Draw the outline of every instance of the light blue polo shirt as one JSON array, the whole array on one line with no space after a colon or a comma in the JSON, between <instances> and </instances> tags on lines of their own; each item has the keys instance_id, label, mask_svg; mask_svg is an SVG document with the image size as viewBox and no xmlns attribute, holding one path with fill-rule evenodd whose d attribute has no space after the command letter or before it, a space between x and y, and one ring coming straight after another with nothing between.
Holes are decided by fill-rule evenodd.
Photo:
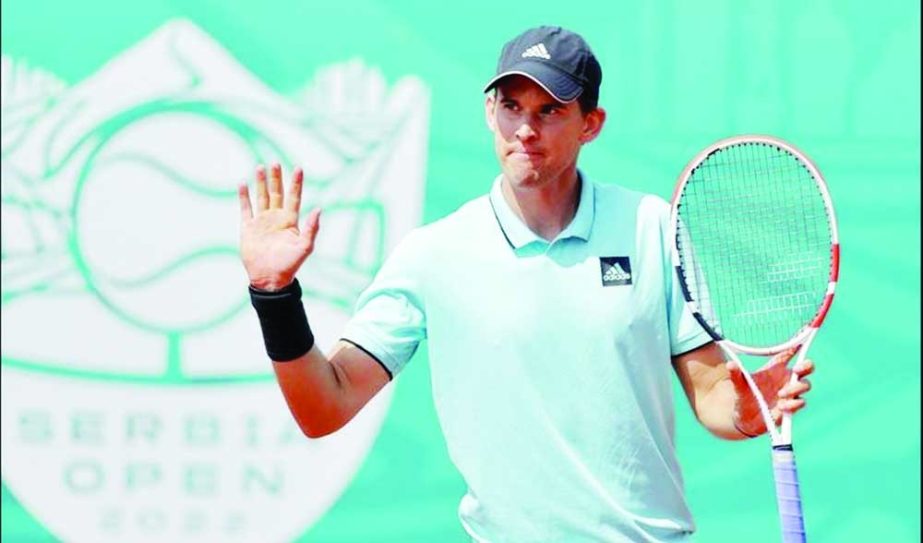
<instances>
[{"instance_id":1,"label":"light blue polo shirt","mask_svg":"<svg viewBox=\"0 0 923 543\"><path fill-rule=\"evenodd\" d=\"M404 367L422 339L427 339L434 399L450 456L469 487L459 506L459 519L473 540L495 543L684 541L695 529L684 498L682 477L674 449L674 412L671 358L711 341L687 310L670 264L669 207L662 199L615 186L593 183L582 176L580 203L571 224L551 243L535 235L514 213L502 196L499 176L489 194L469 202L446 218L415 230L402 241L358 300L356 312L342 336L375 356L394 375Z\"/></svg>"}]
</instances>

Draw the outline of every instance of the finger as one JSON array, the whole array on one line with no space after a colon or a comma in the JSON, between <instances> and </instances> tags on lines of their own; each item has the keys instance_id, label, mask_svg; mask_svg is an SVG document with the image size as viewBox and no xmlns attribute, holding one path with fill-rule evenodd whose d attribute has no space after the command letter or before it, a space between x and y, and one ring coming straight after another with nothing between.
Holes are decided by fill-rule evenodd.
<instances>
[{"instance_id":1,"label":"finger","mask_svg":"<svg viewBox=\"0 0 923 543\"><path fill-rule=\"evenodd\" d=\"M811 390L811 383L807 380L803 380L797 382L788 384L779 391L778 396L780 398L796 398L801 395L806 393Z\"/></svg>"},{"instance_id":2,"label":"finger","mask_svg":"<svg viewBox=\"0 0 923 543\"><path fill-rule=\"evenodd\" d=\"M810 359L806 359L793 367L793 372L797 374L799 378L807 376L813 373L815 369L814 363Z\"/></svg>"},{"instance_id":3,"label":"finger","mask_svg":"<svg viewBox=\"0 0 923 543\"><path fill-rule=\"evenodd\" d=\"M293 173L292 183L289 189L289 193L286 202L286 208L291 211L298 214L300 210L302 192L303 182L303 172L301 168L296 168Z\"/></svg>"},{"instance_id":4,"label":"finger","mask_svg":"<svg viewBox=\"0 0 923 543\"><path fill-rule=\"evenodd\" d=\"M240 207L241 217L242 220L247 220L253 217L252 205L250 200L248 187L245 182L238 185L238 191Z\"/></svg>"},{"instance_id":5,"label":"finger","mask_svg":"<svg viewBox=\"0 0 923 543\"><path fill-rule=\"evenodd\" d=\"M803 399L799 398L798 399L782 400L777 404L778 409L782 412L792 414L804 408L807 402Z\"/></svg>"},{"instance_id":6,"label":"finger","mask_svg":"<svg viewBox=\"0 0 923 543\"><path fill-rule=\"evenodd\" d=\"M269 208L269 199L267 187L267 179L265 167L262 165L258 165L256 173L256 182L257 204L257 212L264 211Z\"/></svg>"},{"instance_id":7,"label":"finger","mask_svg":"<svg viewBox=\"0 0 923 543\"><path fill-rule=\"evenodd\" d=\"M269 207L272 209L277 209L282 207L283 199L283 192L281 166L279 163L274 163L271 168L269 184Z\"/></svg>"},{"instance_id":8,"label":"finger","mask_svg":"<svg viewBox=\"0 0 923 543\"><path fill-rule=\"evenodd\" d=\"M305 222L305 225L301 233L308 241L308 248L307 252L309 256L313 252L315 241L319 228L321 209L319 208L314 208L309 214Z\"/></svg>"}]
</instances>

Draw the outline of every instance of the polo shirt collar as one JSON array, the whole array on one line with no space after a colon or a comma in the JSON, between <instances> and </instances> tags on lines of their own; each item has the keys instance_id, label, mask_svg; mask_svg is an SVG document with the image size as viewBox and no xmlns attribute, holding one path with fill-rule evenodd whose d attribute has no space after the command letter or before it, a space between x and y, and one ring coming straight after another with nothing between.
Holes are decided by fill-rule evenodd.
<instances>
[{"instance_id":1,"label":"polo shirt collar","mask_svg":"<svg viewBox=\"0 0 923 543\"><path fill-rule=\"evenodd\" d=\"M546 245L550 243L530 230L526 224L516 215L503 196L501 184L502 174L495 179L489 195L489 199L498 223L506 239L514 249L519 249L533 242L539 242ZM595 193L593 183L589 180L578 170L578 175L581 185L577 210L573 219L563 231L556 237L554 241L575 237L587 241L590 235L594 219L595 207Z\"/></svg>"}]
</instances>

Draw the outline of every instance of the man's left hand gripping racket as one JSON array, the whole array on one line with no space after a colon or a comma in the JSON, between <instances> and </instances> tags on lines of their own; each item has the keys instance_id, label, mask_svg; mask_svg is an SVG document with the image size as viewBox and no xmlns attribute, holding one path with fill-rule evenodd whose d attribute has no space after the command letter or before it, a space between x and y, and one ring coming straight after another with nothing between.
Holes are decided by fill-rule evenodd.
<instances>
[{"instance_id":1,"label":"man's left hand gripping racket","mask_svg":"<svg viewBox=\"0 0 923 543\"><path fill-rule=\"evenodd\" d=\"M673 196L671 218L675 236L672 257L686 302L697 320L741 370L756 399L772 441L775 483L784 543L804 543L805 534L798 480L792 445L790 416L786 413L778 430L766 401L738 355L771 356L799 346L796 364L802 361L830 307L838 275L839 247L835 215L826 185L816 166L801 152L784 141L765 136L739 136L718 141L699 153L683 170Z\"/></svg>"}]
</instances>

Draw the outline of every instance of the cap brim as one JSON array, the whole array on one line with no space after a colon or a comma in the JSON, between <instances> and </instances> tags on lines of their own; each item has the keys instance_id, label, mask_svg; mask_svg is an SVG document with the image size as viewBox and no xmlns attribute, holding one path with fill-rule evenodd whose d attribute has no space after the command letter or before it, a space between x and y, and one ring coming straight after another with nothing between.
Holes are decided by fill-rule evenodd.
<instances>
[{"instance_id":1,"label":"cap brim","mask_svg":"<svg viewBox=\"0 0 923 543\"><path fill-rule=\"evenodd\" d=\"M491 79L484 88L483 92L487 92L496 86L501 79L513 75L519 75L529 78L540 86L557 100L563 103L572 102L578 98L583 91L583 87L573 78L552 65L538 61L523 60Z\"/></svg>"}]
</instances>

